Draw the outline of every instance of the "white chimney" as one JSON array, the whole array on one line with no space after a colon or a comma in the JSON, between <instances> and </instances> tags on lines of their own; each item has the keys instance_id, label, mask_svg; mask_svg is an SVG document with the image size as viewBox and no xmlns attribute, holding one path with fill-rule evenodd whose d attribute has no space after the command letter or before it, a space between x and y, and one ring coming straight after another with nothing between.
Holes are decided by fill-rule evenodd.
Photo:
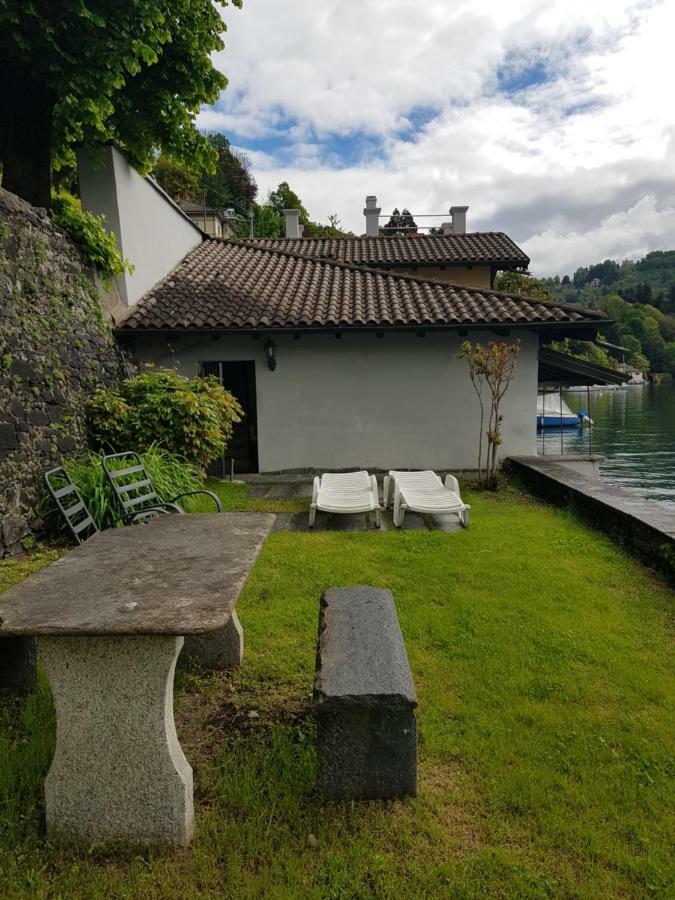
<instances>
[{"instance_id":1,"label":"white chimney","mask_svg":"<svg viewBox=\"0 0 675 900\"><path fill-rule=\"evenodd\" d=\"M365 200L366 206L364 209L364 213L366 220L366 236L379 237L379 216L381 212L381 208L377 207L377 197L373 195L368 195Z\"/></svg>"},{"instance_id":2,"label":"white chimney","mask_svg":"<svg viewBox=\"0 0 675 900\"><path fill-rule=\"evenodd\" d=\"M297 239L301 236L299 218L300 213L299 209L284 209L283 213L285 220L286 238Z\"/></svg>"},{"instance_id":3,"label":"white chimney","mask_svg":"<svg viewBox=\"0 0 675 900\"><path fill-rule=\"evenodd\" d=\"M452 218L453 234L462 234L466 233L466 214L468 210L469 206L452 206L449 211Z\"/></svg>"}]
</instances>

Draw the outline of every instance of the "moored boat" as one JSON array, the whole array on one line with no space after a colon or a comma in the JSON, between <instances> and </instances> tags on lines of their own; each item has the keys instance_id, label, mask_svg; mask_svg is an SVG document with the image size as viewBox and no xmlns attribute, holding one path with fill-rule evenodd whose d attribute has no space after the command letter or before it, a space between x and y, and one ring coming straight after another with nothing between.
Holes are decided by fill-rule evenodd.
<instances>
[{"instance_id":1,"label":"moored boat","mask_svg":"<svg viewBox=\"0 0 675 900\"><path fill-rule=\"evenodd\" d=\"M593 424L584 410L580 410L578 414L573 413L559 394L547 393L538 395L537 404L537 429L575 427L587 424Z\"/></svg>"}]
</instances>

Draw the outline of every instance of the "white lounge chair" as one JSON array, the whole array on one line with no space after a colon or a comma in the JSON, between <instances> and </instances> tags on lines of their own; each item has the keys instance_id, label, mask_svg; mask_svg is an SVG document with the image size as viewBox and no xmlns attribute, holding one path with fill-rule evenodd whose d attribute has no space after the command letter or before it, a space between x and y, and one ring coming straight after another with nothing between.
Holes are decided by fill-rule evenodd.
<instances>
[{"instance_id":1,"label":"white lounge chair","mask_svg":"<svg viewBox=\"0 0 675 900\"><path fill-rule=\"evenodd\" d=\"M457 513L461 526L468 528L470 506L461 500L459 485L456 478L450 474L446 475L445 483L432 471L411 472L391 470L384 480L384 506L388 507L390 487L393 483L394 505L393 520L396 527L401 527L407 509L422 513L439 514Z\"/></svg>"},{"instance_id":2,"label":"white lounge chair","mask_svg":"<svg viewBox=\"0 0 675 900\"><path fill-rule=\"evenodd\" d=\"M376 526L380 527L380 508L377 483L375 476L371 476L366 470L352 473L328 473L314 479L312 499L309 512L309 528L313 527L317 510L338 514L375 513Z\"/></svg>"}]
</instances>

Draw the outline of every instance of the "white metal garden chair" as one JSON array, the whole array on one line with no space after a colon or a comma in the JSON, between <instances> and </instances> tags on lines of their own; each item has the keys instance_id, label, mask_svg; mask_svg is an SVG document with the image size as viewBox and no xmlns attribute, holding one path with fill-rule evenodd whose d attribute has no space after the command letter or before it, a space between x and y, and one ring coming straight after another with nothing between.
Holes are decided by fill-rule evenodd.
<instances>
[{"instance_id":1,"label":"white metal garden chair","mask_svg":"<svg viewBox=\"0 0 675 900\"><path fill-rule=\"evenodd\" d=\"M309 528L313 527L317 510L337 514L375 513L375 525L380 528L380 508L377 481L366 470L352 473L327 473L314 478L312 499L309 512Z\"/></svg>"}]
</instances>

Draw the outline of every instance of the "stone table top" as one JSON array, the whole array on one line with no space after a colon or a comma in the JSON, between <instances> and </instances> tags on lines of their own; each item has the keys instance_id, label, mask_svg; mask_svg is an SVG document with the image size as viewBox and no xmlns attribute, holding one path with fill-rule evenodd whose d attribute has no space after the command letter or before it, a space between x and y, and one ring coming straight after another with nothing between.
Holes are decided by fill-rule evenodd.
<instances>
[{"instance_id":1,"label":"stone table top","mask_svg":"<svg viewBox=\"0 0 675 900\"><path fill-rule=\"evenodd\" d=\"M275 515L263 513L223 513L161 516L143 525L109 529L99 534L12 589L0 594L0 635L98 635L161 634L180 635L209 632L227 624L246 579L273 524Z\"/></svg>"}]
</instances>

